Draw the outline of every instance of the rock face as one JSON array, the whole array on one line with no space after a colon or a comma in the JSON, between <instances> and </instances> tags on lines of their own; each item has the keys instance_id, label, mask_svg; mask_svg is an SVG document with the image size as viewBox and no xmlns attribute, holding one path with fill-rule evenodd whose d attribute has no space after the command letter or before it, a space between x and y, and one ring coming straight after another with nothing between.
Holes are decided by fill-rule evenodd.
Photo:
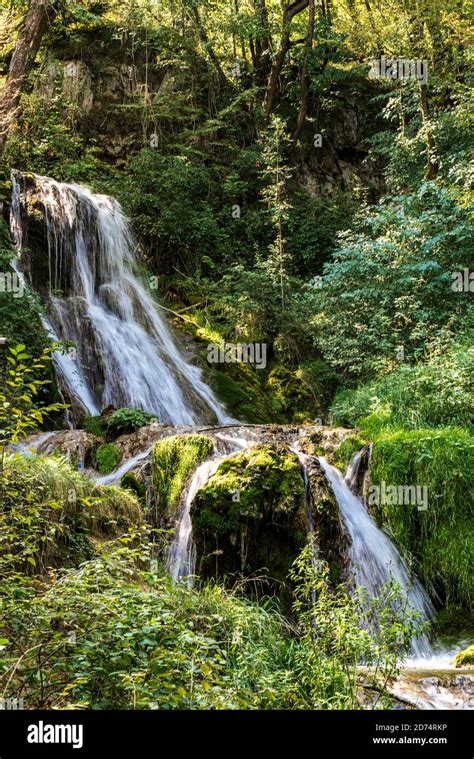
<instances>
[{"instance_id":1,"label":"rock face","mask_svg":"<svg viewBox=\"0 0 474 759\"><path fill-rule=\"evenodd\" d=\"M287 577L291 564L305 543L308 527L305 505L305 490L297 457L279 444L263 444L233 455L225 460L197 495L192 510L193 531L197 555L197 571L201 576L222 578L231 575L256 576L268 576L263 592L269 592L268 583L279 596L288 596Z\"/></svg>"},{"instance_id":2,"label":"rock face","mask_svg":"<svg viewBox=\"0 0 474 759\"><path fill-rule=\"evenodd\" d=\"M348 558L348 549L350 538L341 520L339 509L336 499L317 458L306 455L305 460L308 483L308 505L311 511L316 541L320 558L327 562L330 570L330 579L336 584L347 578L349 574Z\"/></svg>"}]
</instances>

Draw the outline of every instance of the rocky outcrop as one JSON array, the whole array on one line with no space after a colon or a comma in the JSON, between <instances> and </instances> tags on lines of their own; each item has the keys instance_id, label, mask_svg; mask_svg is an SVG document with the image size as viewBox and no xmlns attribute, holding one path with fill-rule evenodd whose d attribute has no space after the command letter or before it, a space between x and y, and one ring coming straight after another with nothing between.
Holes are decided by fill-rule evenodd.
<instances>
[{"instance_id":1,"label":"rocky outcrop","mask_svg":"<svg viewBox=\"0 0 474 759\"><path fill-rule=\"evenodd\" d=\"M206 577L230 578L233 583L237 576L252 577L255 584L263 583L261 589L265 594L271 590L285 599L289 597L288 575L291 565L306 541L308 526L305 504L305 492L298 457L279 444L261 444L226 459L196 496L191 513L197 557L197 573Z\"/></svg>"}]
</instances>

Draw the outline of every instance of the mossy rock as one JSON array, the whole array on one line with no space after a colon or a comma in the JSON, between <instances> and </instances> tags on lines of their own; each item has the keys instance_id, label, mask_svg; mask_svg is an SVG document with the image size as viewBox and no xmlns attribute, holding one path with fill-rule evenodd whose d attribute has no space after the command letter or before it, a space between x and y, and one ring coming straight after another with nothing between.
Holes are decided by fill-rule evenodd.
<instances>
[{"instance_id":1,"label":"mossy rock","mask_svg":"<svg viewBox=\"0 0 474 759\"><path fill-rule=\"evenodd\" d=\"M122 452L117 446L112 443L104 443L98 447L95 455L97 468L100 474L106 475L114 471L122 459Z\"/></svg>"},{"instance_id":2,"label":"mossy rock","mask_svg":"<svg viewBox=\"0 0 474 759\"><path fill-rule=\"evenodd\" d=\"M206 436L189 434L191 435L178 435L163 439L154 445L151 462L153 497L155 512L155 521L159 523L172 524L175 518L178 505L187 480L200 463L212 455L214 448L213 440Z\"/></svg>"},{"instance_id":3,"label":"mossy rock","mask_svg":"<svg viewBox=\"0 0 474 759\"><path fill-rule=\"evenodd\" d=\"M292 563L306 542L307 536L307 521L304 485L298 458L282 445L262 444L231 456L222 462L214 474L196 496L191 512L197 556L198 574L223 578L236 573L247 576L263 570L274 593L288 601L289 587L287 578Z\"/></svg>"},{"instance_id":4,"label":"mossy rock","mask_svg":"<svg viewBox=\"0 0 474 759\"><path fill-rule=\"evenodd\" d=\"M146 486L136 475L131 472L127 472L121 479L120 483L120 487L124 489L130 490L135 493L141 502L146 502Z\"/></svg>"},{"instance_id":5,"label":"mossy rock","mask_svg":"<svg viewBox=\"0 0 474 759\"><path fill-rule=\"evenodd\" d=\"M474 645L471 645L466 649L460 652L455 656L454 661L455 667L459 668L466 666L474 666Z\"/></svg>"}]
</instances>

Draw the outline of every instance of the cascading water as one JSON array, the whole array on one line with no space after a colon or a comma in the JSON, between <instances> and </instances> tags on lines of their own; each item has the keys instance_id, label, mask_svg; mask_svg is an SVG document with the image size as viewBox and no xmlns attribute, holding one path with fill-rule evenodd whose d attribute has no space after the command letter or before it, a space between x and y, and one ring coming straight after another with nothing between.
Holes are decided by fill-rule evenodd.
<instances>
[{"instance_id":1,"label":"cascading water","mask_svg":"<svg viewBox=\"0 0 474 759\"><path fill-rule=\"evenodd\" d=\"M349 557L356 587L366 587L369 597L373 598L378 596L383 585L393 579L399 584L409 604L420 616L421 621L429 622L434 617L434 608L420 581L410 573L407 566L394 545L383 531L379 529L360 499L352 493L340 472L322 456L319 460L337 500L342 518L348 530L351 540L349 551ZM412 640L412 653L418 657L426 657L433 654L427 635L421 634Z\"/></svg>"},{"instance_id":2,"label":"cascading water","mask_svg":"<svg viewBox=\"0 0 474 759\"><path fill-rule=\"evenodd\" d=\"M108 196L94 194L80 185L60 183L49 178L37 176L22 188L20 177L13 173L11 226L19 257L30 244L28 229L32 223L31 205L42 211L46 233L47 261L35 259L20 267L27 269L29 283L41 293L47 307L46 326L52 336L74 343L75 351L55 355L56 370L62 388L80 408L92 414L109 405L139 407L157 415L161 421L173 424L194 424L212 421L223 423L231 421L208 386L202 381L200 369L186 362L173 341L165 320L159 315L157 304L135 273L138 265L136 253L137 247L119 203Z\"/></svg>"},{"instance_id":3,"label":"cascading water","mask_svg":"<svg viewBox=\"0 0 474 759\"><path fill-rule=\"evenodd\" d=\"M250 431L248 438L242 436L242 430L237 429L234 435L230 432L226 435L219 433L215 436L217 444L224 444L225 454L217 450L214 457L206 461L196 469L182 497L182 504L176 526L176 535L170 547L168 558L168 570L174 582L182 578L186 578L189 585L195 572L195 555L192 532L191 508L196 494L206 483L215 472L222 462L240 450L250 447L255 441L254 437Z\"/></svg>"},{"instance_id":4,"label":"cascading water","mask_svg":"<svg viewBox=\"0 0 474 759\"><path fill-rule=\"evenodd\" d=\"M221 462L223 457L208 460L199 466L194 473L188 486L185 491L183 507L177 525L175 538L170 547L168 559L168 570L174 582L182 578L186 578L189 585L195 572L195 555L192 537L192 524L190 512L192 504L197 493L214 473Z\"/></svg>"}]
</instances>

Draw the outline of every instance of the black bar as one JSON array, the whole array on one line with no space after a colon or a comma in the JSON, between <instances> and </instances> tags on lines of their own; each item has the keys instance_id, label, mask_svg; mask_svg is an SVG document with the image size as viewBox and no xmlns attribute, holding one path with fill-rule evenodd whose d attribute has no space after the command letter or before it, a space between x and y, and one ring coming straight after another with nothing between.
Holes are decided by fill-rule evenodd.
<instances>
[{"instance_id":1,"label":"black bar","mask_svg":"<svg viewBox=\"0 0 474 759\"><path fill-rule=\"evenodd\" d=\"M227 711L0 711L0 759L22 759L26 757L87 757L100 756L141 758L149 756L158 757L175 750L180 757L188 750L192 759L197 752L210 758L240 751L245 758L253 756L257 746L267 757L270 751L279 750L279 754L291 752L291 756L305 755L319 759L360 756L452 757L458 759L470 759L474 756L472 735L472 714L468 711L294 711L290 712L248 711L243 712ZM82 724L82 747L73 748L71 743L29 743L27 738L68 738L77 744L81 743L79 729ZM56 734L52 725L76 726L76 733L71 726Z\"/></svg>"}]
</instances>

